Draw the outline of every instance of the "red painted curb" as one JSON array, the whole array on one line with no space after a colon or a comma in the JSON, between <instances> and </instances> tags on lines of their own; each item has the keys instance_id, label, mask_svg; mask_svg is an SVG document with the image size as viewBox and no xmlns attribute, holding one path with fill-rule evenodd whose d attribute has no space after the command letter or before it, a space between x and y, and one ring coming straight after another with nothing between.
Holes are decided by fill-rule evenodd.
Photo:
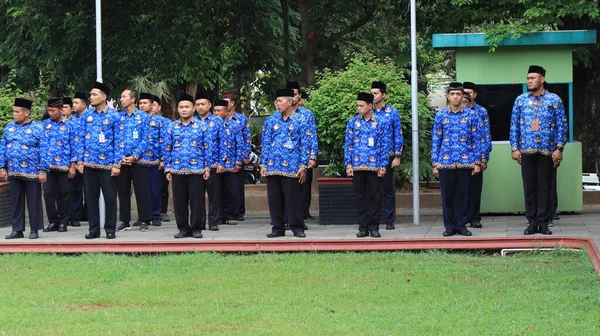
<instances>
[{"instance_id":1,"label":"red painted curb","mask_svg":"<svg viewBox=\"0 0 600 336\"><path fill-rule=\"evenodd\" d=\"M590 238L556 236L539 238L519 237L485 238L454 238L392 239L378 239L318 240L284 240L280 239L266 240L205 240L125 242L111 241L95 242L23 242L0 243L0 253L87 253L91 252L114 253L160 253L197 251L210 252L235 252L246 253L269 252L321 252L344 251L385 251L441 249L454 250L493 250L511 248L548 248L561 247L581 249L585 248L596 271L600 277L600 251Z\"/></svg>"}]
</instances>

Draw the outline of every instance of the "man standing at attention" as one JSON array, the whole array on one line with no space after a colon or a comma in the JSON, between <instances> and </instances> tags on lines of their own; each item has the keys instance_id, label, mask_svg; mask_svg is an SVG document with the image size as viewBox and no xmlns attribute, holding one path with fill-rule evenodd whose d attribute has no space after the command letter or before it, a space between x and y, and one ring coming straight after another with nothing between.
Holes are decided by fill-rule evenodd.
<instances>
[{"instance_id":1,"label":"man standing at attention","mask_svg":"<svg viewBox=\"0 0 600 336\"><path fill-rule=\"evenodd\" d=\"M528 68L527 81L528 93L521 94L514 102L511 119L510 135L511 153L512 159L518 162L521 166L523 184L525 199L525 210L529 225L523 234L528 235L539 233L547 235L553 234L547 227L553 215L553 169L560 165L563 157L562 153L567 141L567 121L562 101L558 95L548 92L544 87L546 70L542 66L532 65Z\"/></svg>"}]
</instances>

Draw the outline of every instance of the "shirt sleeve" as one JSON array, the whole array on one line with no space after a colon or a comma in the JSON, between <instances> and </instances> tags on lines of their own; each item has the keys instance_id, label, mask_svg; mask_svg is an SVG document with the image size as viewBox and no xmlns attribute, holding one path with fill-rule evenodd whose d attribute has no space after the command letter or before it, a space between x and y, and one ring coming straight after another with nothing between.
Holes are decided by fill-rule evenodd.
<instances>
[{"instance_id":1,"label":"shirt sleeve","mask_svg":"<svg viewBox=\"0 0 600 336\"><path fill-rule=\"evenodd\" d=\"M490 153L492 150L491 135L488 111L484 108L480 106L480 115L483 123L481 128L482 132L482 136L484 141L483 143L485 147L485 156L482 162L486 163L489 161Z\"/></svg>"},{"instance_id":2,"label":"shirt sleeve","mask_svg":"<svg viewBox=\"0 0 600 336\"><path fill-rule=\"evenodd\" d=\"M165 173L170 172L171 165L172 163L171 158L173 142L172 130L173 128L171 122L165 129L163 133L163 140L161 148L162 157L165 171Z\"/></svg>"},{"instance_id":3,"label":"shirt sleeve","mask_svg":"<svg viewBox=\"0 0 600 336\"><path fill-rule=\"evenodd\" d=\"M38 141L39 155L38 154L39 170L40 173L45 173L49 170L49 166L50 158L48 154L49 147L48 138L44 131L44 129L40 123L32 127L37 141Z\"/></svg>"},{"instance_id":4,"label":"shirt sleeve","mask_svg":"<svg viewBox=\"0 0 600 336\"><path fill-rule=\"evenodd\" d=\"M388 122L382 125L383 127L378 130L377 135L377 140L378 148L377 156L379 164L378 167L380 169L386 168L388 164L388 161L391 144L391 140L389 136L387 136L392 129L392 124ZM390 139L390 140L387 140L387 144L385 139Z\"/></svg>"},{"instance_id":5,"label":"shirt sleeve","mask_svg":"<svg viewBox=\"0 0 600 336\"><path fill-rule=\"evenodd\" d=\"M244 123L242 130L242 136L244 141L244 145L242 151L243 159L248 159L250 155L251 149L251 133L249 120L247 117L243 116L242 120Z\"/></svg>"},{"instance_id":6,"label":"shirt sleeve","mask_svg":"<svg viewBox=\"0 0 600 336\"><path fill-rule=\"evenodd\" d=\"M308 167L309 161L311 157L309 148L310 149L313 144L312 138L309 138L303 135L310 129L310 124L299 121L298 123L300 128L299 136L300 144L300 165L303 167Z\"/></svg>"},{"instance_id":7,"label":"shirt sleeve","mask_svg":"<svg viewBox=\"0 0 600 336\"><path fill-rule=\"evenodd\" d=\"M6 147L7 143L6 138L6 134L7 128L10 126L6 126L3 131L3 133L2 137L0 141L0 169L6 169L7 164L6 163L7 159L6 158Z\"/></svg>"},{"instance_id":8,"label":"shirt sleeve","mask_svg":"<svg viewBox=\"0 0 600 336\"><path fill-rule=\"evenodd\" d=\"M567 138L568 127L566 115L563 104L561 99L559 99L557 107L555 113L555 123L556 125L554 137L558 149L564 148L566 144L568 137Z\"/></svg>"},{"instance_id":9,"label":"shirt sleeve","mask_svg":"<svg viewBox=\"0 0 600 336\"><path fill-rule=\"evenodd\" d=\"M353 142L353 137L351 133L352 129L352 119L350 119L347 123L346 131L345 136L344 159L345 166L348 168L352 167L352 154L349 149Z\"/></svg>"},{"instance_id":10,"label":"shirt sleeve","mask_svg":"<svg viewBox=\"0 0 600 336\"><path fill-rule=\"evenodd\" d=\"M239 128L234 128L234 131L233 138L235 142L235 165L242 166L242 162L244 158L245 158L243 149L245 148L247 142L243 140L242 135L242 130Z\"/></svg>"},{"instance_id":11,"label":"shirt sleeve","mask_svg":"<svg viewBox=\"0 0 600 336\"><path fill-rule=\"evenodd\" d=\"M520 109L519 102L520 98L517 98L514 103L511 115L510 134L510 139L511 151L515 151L519 149L520 127Z\"/></svg>"},{"instance_id":12,"label":"shirt sleeve","mask_svg":"<svg viewBox=\"0 0 600 336\"><path fill-rule=\"evenodd\" d=\"M265 168L269 161L269 152L271 148L272 139L271 122L269 117L265 121L261 137L262 141L261 158L261 168Z\"/></svg>"},{"instance_id":13,"label":"shirt sleeve","mask_svg":"<svg viewBox=\"0 0 600 336\"><path fill-rule=\"evenodd\" d=\"M435 115L433 128L432 133L432 143L431 148L432 164L435 169L437 163L439 163L439 153L443 136L442 121L443 117L441 112L439 112Z\"/></svg>"},{"instance_id":14,"label":"shirt sleeve","mask_svg":"<svg viewBox=\"0 0 600 336\"><path fill-rule=\"evenodd\" d=\"M396 157L400 157L403 147L403 139L401 122L401 118L397 109L393 108L392 114L394 115L392 119L392 130L394 135L393 154Z\"/></svg>"},{"instance_id":15,"label":"shirt sleeve","mask_svg":"<svg viewBox=\"0 0 600 336\"><path fill-rule=\"evenodd\" d=\"M471 118L471 144L472 156L471 156L474 160L473 164L480 164L485 155L486 150L483 141L482 143L483 137L482 128L483 122L476 111L472 111L473 118Z\"/></svg>"}]
</instances>

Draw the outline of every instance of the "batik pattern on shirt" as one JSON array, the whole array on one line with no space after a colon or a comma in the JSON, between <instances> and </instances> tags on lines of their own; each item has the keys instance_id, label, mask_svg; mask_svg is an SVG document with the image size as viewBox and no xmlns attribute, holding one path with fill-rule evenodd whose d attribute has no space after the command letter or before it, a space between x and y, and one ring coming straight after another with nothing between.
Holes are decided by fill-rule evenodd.
<instances>
[{"instance_id":1,"label":"batik pattern on shirt","mask_svg":"<svg viewBox=\"0 0 600 336\"><path fill-rule=\"evenodd\" d=\"M242 151L243 159L247 159L250 157L251 147L251 133L250 126L248 118L244 115L236 112L231 119L231 120L235 121L240 128L243 140L244 141Z\"/></svg>"},{"instance_id":2,"label":"batik pattern on shirt","mask_svg":"<svg viewBox=\"0 0 600 336\"><path fill-rule=\"evenodd\" d=\"M98 111L94 109L89 109L83 114L82 129L82 133L84 137L78 158L80 163L87 167L99 169L110 170L113 168L120 168L123 155L123 150L117 141L119 132L120 118L119 114L113 109L106 108L102 111Z\"/></svg>"},{"instance_id":3,"label":"batik pattern on shirt","mask_svg":"<svg viewBox=\"0 0 600 336\"><path fill-rule=\"evenodd\" d=\"M303 116L307 125L307 130L305 134L308 138L310 143L310 148L306 149L310 152L310 160L317 160L318 152L318 137L316 127L316 120L313 112L303 107L298 108L298 113Z\"/></svg>"},{"instance_id":4,"label":"batik pattern on shirt","mask_svg":"<svg viewBox=\"0 0 600 336\"><path fill-rule=\"evenodd\" d=\"M203 146L207 157L206 158L207 163L210 168L216 168L221 156L220 150L222 145L221 140L223 129L223 119L209 112L203 120L198 116L193 117L200 122L203 133L204 141ZM237 122L234 126L238 128ZM241 134L239 141L242 141Z\"/></svg>"},{"instance_id":5,"label":"batik pattern on shirt","mask_svg":"<svg viewBox=\"0 0 600 336\"><path fill-rule=\"evenodd\" d=\"M564 148L567 141L567 135L568 127L564 107L561 98L556 94L545 91L537 98L532 92L522 94L518 96L514 103L511 117L510 136L511 151L517 150L524 154L532 154L539 153L543 155L551 156L555 150Z\"/></svg>"},{"instance_id":6,"label":"batik pattern on shirt","mask_svg":"<svg viewBox=\"0 0 600 336\"><path fill-rule=\"evenodd\" d=\"M44 141L41 123L33 121L20 125L13 121L6 125L0 144L0 167L6 169L9 177L21 178L31 180L38 180L39 174L44 173L48 170L45 160L42 160L41 149L41 142Z\"/></svg>"},{"instance_id":7,"label":"batik pattern on shirt","mask_svg":"<svg viewBox=\"0 0 600 336\"><path fill-rule=\"evenodd\" d=\"M453 112L446 107L436 114L432 134L432 163L434 168L443 169L449 169L472 168L476 165L481 163L482 152L480 126L482 122L474 111L470 109L462 109L457 112Z\"/></svg>"},{"instance_id":8,"label":"batik pattern on shirt","mask_svg":"<svg viewBox=\"0 0 600 336\"><path fill-rule=\"evenodd\" d=\"M262 134L262 152L261 167L266 168L266 175L276 175L288 177L297 177L298 169L307 167L310 158L309 153L306 149L310 147L310 143L308 139L305 135L308 128L302 117L293 113L285 120L283 114L279 114L268 117L265 122Z\"/></svg>"},{"instance_id":9,"label":"batik pattern on shirt","mask_svg":"<svg viewBox=\"0 0 600 336\"><path fill-rule=\"evenodd\" d=\"M492 150L492 141L489 120L489 115L487 109L480 105L474 103L472 110L474 110L477 114L482 123L480 129L481 134L480 137L481 138L482 152L481 162L486 163L489 161L490 153Z\"/></svg>"},{"instance_id":10,"label":"batik pattern on shirt","mask_svg":"<svg viewBox=\"0 0 600 336\"><path fill-rule=\"evenodd\" d=\"M149 149L150 145L148 137L149 125L149 117L147 113L137 109L133 109L135 110L130 114L125 111L119 112L119 118L120 122L119 126L119 130L117 134L117 140L120 148L122 149L123 157L133 157L137 160Z\"/></svg>"},{"instance_id":11,"label":"batik pattern on shirt","mask_svg":"<svg viewBox=\"0 0 600 336\"><path fill-rule=\"evenodd\" d=\"M196 118L192 118L189 124L185 125L179 120L173 122L168 126L164 142L164 156L165 172L180 175L200 175L210 169L206 160L207 155L203 145L204 141L201 123Z\"/></svg>"},{"instance_id":12,"label":"batik pattern on shirt","mask_svg":"<svg viewBox=\"0 0 600 336\"><path fill-rule=\"evenodd\" d=\"M137 162L139 164L148 167L155 167L160 165L162 155L162 144L164 141L163 137L170 122L170 120L160 115L149 115L148 125L146 132L147 146L145 151L140 156Z\"/></svg>"},{"instance_id":13,"label":"batik pattern on shirt","mask_svg":"<svg viewBox=\"0 0 600 336\"><path fill-rule=\"evenodd\" d=\"M400 157L403 147L403 135L401 123L401 118L398 110L394 107L388 104L387 104L380 110L376 110L374 106L374 111L376 115L383 118L389 124L390 128L390 132L385 136L389 137L389 143L391 144L391 148L389 151L389 156Z\"/></svg>"},{"instance_id":14,"label":"batik pattern on shirt","mask_svg":"<svg viewBox=\"0 0 600 336\"><path fill-rule=\"evenodd\" d=\"M76 135L77 129L76 123L70 120L61 120L57 122L51 119L45 119L42 124L44 139L41 144L41 156L49 170L54 170L64 172L68 172L72 162L78 162L78 153L79 149L74 139Z\"/></svg>"},{"instance_id":15,"label":"batik pattern on shirt","mask_svg":"<svg viewBox=\"0 0 600 336\"><path fill-rule=\"evenodd\" d=\"M358 115L350 119L347 123L345 138L344 159L345 167L351 168L355 171L378 171L385 168L388 162L390 143L390 137L385 135L390 132L390 126L386 119L374 114L367 121L362 115Z\"/></svg>"},{"instance_id":16,"label":"batik pattern on shirt","mask_svg":"<svg viewBox=\"0 0 600 336\"><path fill-rule=\"evenodd\" d=\"M243 139L242 130L233 120L226 120L218 127L219 132L217 140L219 141L217 147L219 155L217 158L217 164L222 166L225 170L225 172L233 172L236 165L242 168L243 154L242 154L245 143Z\"/></svg>"}]
</instances>

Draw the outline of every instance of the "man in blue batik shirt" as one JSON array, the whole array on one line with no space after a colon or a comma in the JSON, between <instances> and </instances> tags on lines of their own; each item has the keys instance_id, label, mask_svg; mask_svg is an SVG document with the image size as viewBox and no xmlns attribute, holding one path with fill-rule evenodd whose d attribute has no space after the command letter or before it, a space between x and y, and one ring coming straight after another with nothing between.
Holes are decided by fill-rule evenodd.
<instances>
[{"instance_id":1,"label":"man in blue batik shirt","mask_svg":"<svg viewBox=\"0 0 600 336\"><path fill-rule=\"evenodd\" d=\"M107 239L115 239L117 204L117 177L120 173L121 161L123 154L117 138L120 124L118 112L107 106L107 99L110 94L110 89L102 83L96 82L90 93L90 101L93 108L86 111L82 117L82 133L84 137L78 156L79 160L77 170L84 175L85 195L88 212L89 228L89 233L85 235L85 239L95 239L100 237L100 226L99 199L101 190L105 204L105 219L104 228Z\"/></svg>"},{"instance_id":2,"label":"man in blue batik shirt","mask_svg":"<svg viewBox=\"0 0 600 336\"><path fill-rule=\"evenodd\" d=\"M247 164L250 162L251 142L251 136L249 120L244 114L235 112L235 108L238 97L232 92L222 92L222 99L228 101L228 118L236 122L236 123L241 130L243 142L242 154L243 156L243 164ZM227 208L227 216L236 219L228 221L229 224L233 224L237 221L243 221L246 212L245 205L245 179L243 169L235 173L235 175L238 182L237 186L238 198L238 209L231 209Z\"/></svg>"},{"instance_id":3,"label":"man in blue batik shirt","mask_svg":"<svg viewBox=\"0 0 600 336\"><path fill-rule=\"evenodd\" d=\"M387 91L387 85L379 81L373 81L371 88L371 92L374 96L373 106L375 115L384 118L390 127L390 131L386 134L392 147L389 150L389 162L386 167L386 173L382 180L383 196L383 201L382 208L384 221L386 225L386 230L395 230L394 222L396 215L396 192L394 176L394 172L395 168L400 166L401 160L400 158L403 147L403 138L401 120L398 110L394 107L385 103Z\"/></svg>"},{"instance_id":4,"label":"man in blue batik shirt","mask_svg":"<svg viewBox=\"0 0 600 336\"><path fill-rule=\"evenodd\" d=\"M539 233L547 235L553 234L547 227L553 215L553 170L561 164L563 151L567 141L567 121L562 101L558 95L548 92L544 86L546 70L542 66L533 65L528 68L527 85L529 92L521 95L515 100L512 111L510 133L511 157L521 165L525 202L525 210L529 225L523 234L528 235Z\"/></svg>"},{"instance_id":5,"label":"man in blue batik shirt","mask_svg":"<svg viewBox=\"0 0 600 336\"><path fill-rule=\"evenodd\" d=\"M223 118L217 112L226 112L228 102L221 100L217 101L214 108L215 114L211 113L212 106L210 96L207 92L199 91L195 97L195 111L200 122L204 140L203 145L207 158L208 165L210 168L210 178L205 184L202 193L207 193L209 198L208 221L208 227L210 231L219 231L218 225L221 220L222 214L222 201L223 197L222 193L227 194L226 199L237 199L239 193L231 197L228 193L238 188L236 184L233 189L227 188L222 190L223 182L223 173L217 173L219 160L221 159L220 150L224 145L222 141L223 127ZM203 230L205 229L207 220L206 210L201 213L201 225ZM241 133L235 133L240 136L236 141L241 141ZM226 218L222 219L227 222ZM235 223L234 219L231 223Z\"/></svg>"},{"instance_id":6,"label":"man in blue batik shirt","mask_svg":"<svg viewBox=\"0 0 600 336\"><path fill-rule=\"evenodd\" d=\"M466 106L477 114L482 123L482 127L480 127L481 136L480 135L483 154L481 158L481 170L480 174L471 175L471 186L469 200L469 223L472 228L482 228L481 221L480 209L483 180L483 172L487 169L490 153L492 149L492 142L490 128L488 111L482 106L476 103L477 92L475 83L470 82L464 82L463 86L465 94L470 96L470 101Z\"/></svg>"},{"instance_id":7,"label":"man in blue batik shirt","mask_svg":"<svg viewBox=\"0 0 600 336\"><path fill-rule=\"evenodd\" d=\"M386 135L390 130L389 123L385 118L375 114L373 108L373 94L362 92L357 94L357 106L359 114L348 121L346 129L344 159L347 175L353 178L353 188L357 203L357 214L359 225L358 237L362 238L370 235L375 238L382 237L379 231L381 203L381 187L382 179L386 172L386 166L388 165L389 139Z\"/></svg>"},{"instance_id":8,"label":"man in blue batik shirt","mask_svg":"<svg viewBox=\"0 0 600 336\"><path fill-rule=\"evenodd\" d=\"M441 110L435 116L432 134L432 163L434 176L439 178L440 183L445 231L442 236L452 236L456 234L467 236L473 235L465 226L469 219L468 210L469 192L472 175L480 173L481 156L482 154L480 132L481 121L475 112L461 106L464 93L462 83L452 82L447 90L448 107Z\"/></svg>"},{"instance_id":9,"label":"man in blue batik shirt","mask_svg":"<svg viewBox=\"0 0 600 336\"><path fill-rule=\"evenodd\" d=\"M120 100L124 110L119 112L119 125L116 137L118 145L122 149L121 171L117 179L117 186L119 202L119 217L121 222L117 228L117 231L131 230L131 185L133 181L140 226L140 231L145 232L149 230L149 224L152 218L149 188L149 170L137 162L148 149L149 145L147 134L149 127L149 117L146 113L137 109L136 104L138 100L137 92L132 89L127 89L122 92Z\"/></svg>"},{"instance_id":10,"label":"man in blue batik shirt","mask_svg":"<svg viewBox=\"0 0 600 336\"><path fill-rule=\"evenodd\" d=\"M293 89L278 89L277 94L276 107L281 113L269 117L265 122L262 135L262 146L261 175L267 177L267 192L272 228L272 232L266 235L270 238L285 236L284 213L284 206L287 211L290 229L296 237L305 238L302 216L302 188L301 184L305 181L307 168L309 163L310 156L306 149L311 146L306 136L307 124L296 114L293 105L294 93Z\"/></svg>"},{"instance_id":11,"label":"man in blue batik shirt","mask_svg":"<svg viewBox=\"0 0 600 336\"><path fill-rule=\"evenodd\" d=\"M43 141L40 149L40 153L48 168L47 179L43 186L43 191L47 215L49 223L48 227L44 228L44 232L57 231L66 233L69 216L69 180L73 178L76 172L77 154L79 150L76 145L72 140L77 130L70 121L64 118L62 114L63 101L59 98L51 98L48 102L47 110L50 118L45 120L42 124L43 132L45 141Z\"/></svg>"},{"instance_id":12,"label":"man in blue batik shirt","mask_svg":"<svg viewBox=\"0 0 600 336\"><path fill-rule=\"evenodd\" d=\"M168 127L172 121L168 118L163 116L162 113L161 99L157 96L153 94L152 113L155 116L150 119L152 124L152 119L157 118L162 121L161 133L161 138L159 139L161 155L161 162L159 165L159 169L161 177L160 202L160 213L161 222L170 222L170 218L167 213L168 209L169 187L169 182L166 178L166 176L164 173L164 157L163 144L166 132Z\"/></svg>"},{"instance_id":13,"label":"man in blue batik shirt","mask_svg":"<svg viewBox=\"0 0 600 336\"><path fill-rule=\"evenodd\" d=\"M181 118L173 122L168 126L164 142L165 155L164 156L166 178L172 182L173 198L176 223L179 231L173 238L183 238L187 237L202 238L202 214L205 210L204 185L210 177L210 170L207 152L204 148L204 137L200 121L194 117L194 97L188 94L183 94L178 100L177 111Z\"/></svg>"},{"instance_id":14,"label":"man in blue batik shirt","mask_svg":"<svg viewBox=\"0 0 600 336\"><path fill-rule=\"evenodd\" d=\"M83 174L76 171L75 176L69 180L69 225L76 227L80 227L80 220L87 221L87 209L84 203L83 180ZM75 92L73 100L72 99L73 105L71 117L69 120L72 130L72 141L74 146L82 146L84 134L82 128L84 126L82 116L87 109L88 97L87 93L81 92Z\"/></svg>"},{"instance_id":15,"label":"man in blue batik shirt","mask_svg":"<svg viewBox=\"0 0 600 336\"><path fill-rule=\"evenodd\" d=\"M12 232L4 238L9 239L24 238L25 222L25 200L27 200L27 208L31 230L28 238L33 239L39 238L39 230L43 229L42 198L41 186L46 180L48 167L40 154L40 148L43 141L43 133L40 123L35 122L30 118L31 100L16 98L14 102L12 112L14 121L8 123L4 129L0 145L0 179L9 181L11 198L11 210Z\"/></svg>"}]
</instances>

